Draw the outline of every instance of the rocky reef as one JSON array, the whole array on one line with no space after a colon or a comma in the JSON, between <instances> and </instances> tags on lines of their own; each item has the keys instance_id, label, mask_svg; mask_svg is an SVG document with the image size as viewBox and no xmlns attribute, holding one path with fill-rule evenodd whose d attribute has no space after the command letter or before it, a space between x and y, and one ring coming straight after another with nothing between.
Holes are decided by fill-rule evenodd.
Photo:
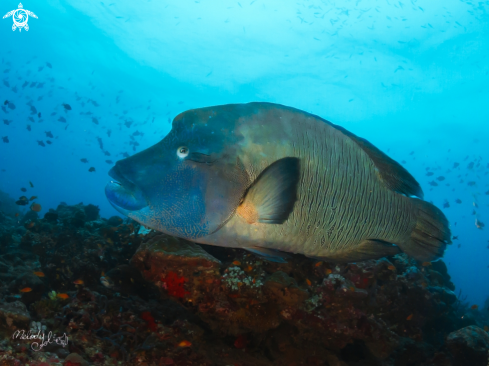
<instances>
[{"instance_id":1,"label":"rocky reef","mask_svg":"<svg viewBox=\"0 0 489 366\"><path fill-rule=\"evenodd\" d=\"M420 263L403 254L381 259L347 264L331 264L293 255L285 265L269 262L243 250L200 245L152 231L143 233L138 223L116 217L101 219L95 205L62 205L40 217L30 212L28 217L15 217L13 212L4 214L0 246L0 366L15 365L113 365L290 366L309 365L342 366L393 365L454 366L462 365L487 366L489 345L488 316L478 309L471 309L456 295L444 262ZM20 331L32 335L46 334L44 343L35 338L22 339Z\"/></svg>"}]
</instances>

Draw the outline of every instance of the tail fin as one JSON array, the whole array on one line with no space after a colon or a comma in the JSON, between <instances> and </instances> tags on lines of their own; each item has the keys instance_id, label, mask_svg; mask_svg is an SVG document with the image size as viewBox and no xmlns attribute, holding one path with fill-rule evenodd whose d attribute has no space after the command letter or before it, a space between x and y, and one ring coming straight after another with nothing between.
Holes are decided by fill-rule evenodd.
<instances>
[{"instance_id":1,"label":"tail fin","mask_svg":"<svg viewBox=\"0 0 489 366\"><path fill-rule=\"evenodd\" d=\"M420 261L432 261L442 256L446 248L446 244L451 244L451 233L448 225L448 221L440 209L429 203L418 199L412 198L415 202L415 209L417 212L417 222L407 241L403 244L399 245L404 252L409 255Z\"/></svg>"}]
</instances>

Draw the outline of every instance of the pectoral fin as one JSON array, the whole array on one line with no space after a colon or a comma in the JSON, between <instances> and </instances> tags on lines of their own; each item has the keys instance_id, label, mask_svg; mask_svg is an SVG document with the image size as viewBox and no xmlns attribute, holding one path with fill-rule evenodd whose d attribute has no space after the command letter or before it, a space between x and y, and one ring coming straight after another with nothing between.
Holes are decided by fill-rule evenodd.
<instances>
[{"instance_id":1,"label":"pectoral fin","mask_svg":"<svg viewBox=\"0 0 489 366\"><path fill-rule=\"evenodd\" d=\"M294 204L297 199L297 188L300 177L300 160L297 158L287 157L279 160L267 167L258 177L248 190L243 200L237 209L237 214L243 218L250 224L256 223L277 224L282 224L288 217L293 210Z\"/></svg>"}]
</instances>

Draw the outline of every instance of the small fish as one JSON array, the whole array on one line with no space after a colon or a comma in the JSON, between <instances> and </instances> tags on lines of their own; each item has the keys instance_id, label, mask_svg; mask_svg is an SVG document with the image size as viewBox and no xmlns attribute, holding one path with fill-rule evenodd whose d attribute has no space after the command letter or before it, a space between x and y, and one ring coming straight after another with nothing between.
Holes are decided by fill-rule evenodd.
<instances>
[{"instance_id":1,"label":"small fish","mask_svg":"<svg viewBox=\"0 0 489 366\"><path fill-rule=\"evenodd\" d=\"M424 267L431 266L432 265L431 262L423 262L422 265Z\"/></svg>"},{"instance_id":2,"label":"small fish","mask_svg":"<svg viewBox=\"0 0 489 366\"><path fill-rule=\"evenodd\" d=\"M29 125L27 125L26 128L28 131L31 131L31 126Z\"/></svg>"},{"instance_id":3,"label":"small fish","mask_svg":"<svg viewBox=\"0 0 489 366\"><path fill-rule=\"evenodd\" d=\"M30 207L31 210L35 212L40 212L42 209L41 205L37 203L32 203Z\"/></svg>"},{"instance_id":4,"label":"small fish","mask_svg":"<svg viewBox=\"0 0 489 366\"><path fill-rule=\"evenodd\" d=\"M241 265L241 262L236 260L231 263L237 266Z\"/></svg>"},{"instance_id":5,"label":"small fish","mask_svg":"<svg viewBox=\"0 0 489 366\"><path fill-rule=\"evenodd\" d=\"M478 309L478 305L475 304L471 306L471 309L474 310Z\"/></svg>"},{"instance_id":6,"label":"small fish","mask_svg":"<svg viewBox=\"0 0 489 366\"><path fill-rule=\"evenodd\" d=\"M51 132L52 131L45 131L46 137L51 138L53 138L53 136Z\"/></svg>"},{"instance_id":7,"label":"small fish","mask_svg":"<svg viewBox=\"0 0 489 366\"><path fill-rule=\"evenodd\" d=\"M23 196L19 198L20 199L15 202L17 203L15 204L24 206L27 205L29 203L29 199L28 201L27 197Z\"/></svg>"},{"instance_id":8,"label":"small fish","mask_svg":"<svg viewBox=\"0 0 489 366\"><path fill-rule=\"evenodd\" d=\"M445 177L444 176L440 176L436 178L438 181L444 181L445 179Z\"/></svg>"},{"instance_id":9,"label":"small fish","mask_svg":"<svg viewBox=\"0 0 489 366\"><path fill-rule=\"evenodd\" d=\"M28 189L24 188L19 189L23 192L27 192L27 190Z\"/></svg>"},{"instance_id":10,"label":"small fish","mask_svg":"<svg viewBox=\"0 0 489 366\"><path fill-rule=\"evenodd\" d=\"M406 319L408 321L412 320L414 314L410 314Z\"/></svg>"},{"instance_id":11,"label":"small fish","mask_svg":"<svg viewBox=\"0 0 489 366\"><path fill-rule=\"evenodd\" d=\"M9 143L9 140L8 136L4 136L3 138L2 136L2 141L5 143Z\"/></svg>"},{"instance_id":12,"label":"small fish","mask_svg":"<svg viewBox=\"0 0 489 366\"><path fill-rule=\"evenodd\" d=\"M477 219L475 219L475 225L477 228L482 230L485 225L485 224Z\"/></svg>"},{"instance_id":13,"label":"small fish","mask_svg":"<svg viewBox=\"0 0 489 366\"><path fill-rule=\"evenodd\" d=\"M396 269L397 268L393 265L389 265L387 268L392 271L395 271Z\"/></svg>"},{"instance_id":14,"label":"small fish","mask_svg":"<svg viewBox=\"0 0 489 366\"><path fill-rule=\"evenodd\" d=\"M111 160L106 160L105 162L108 164L113 164L113 161Z\"/></svg>"},{"instance_id":15,"label":"small fish","mask_svg":"<svg viewBox=\"0 0 489 366\"><path fill-rule=\"evenodd\" d=\"M31 188L34 188L34 186L32 182L30 181L29 180L29 184Z\"/></svg>"},{"instance_id":16,"label":"small fish","mask_svg":"<svg viewBox=\"0 0 489 366\"><path fill-rule=\"evenodd\" d=\"M449 202L447 200L445 203L444 201L443 208L449 208L450 206Z\"/></svg>"},{"instance_id":17,"label":"small fish","mask_svg":"<svg viewBox=\"0 0 489 366\"><path fill-rule=\"evenodd\" d=\"M456 199L456 201L455 202L459 204L463 203L462 202L460 199Z\"/></svg>"},{"instance_id":18,"label":"small fish","mask_svg":"<svg viewBox=\"0 0 489 366\"><path fill-rule=\"evenodd\" d=\"M328 275L332 273L332 270L328 268L329 269L326 269L325 273Z\"/></svg>"},{"instance_id":19,"label":"small fish","mask_svg":"<svg viewBox=\"0 0 489 366\"><path fill-rule=\"evenodd\" d=\"M458 240L458 236L453 236L452 239L454 240Z\"/></svg>"},{"instance_id":20,"label":"small fish","mask_svg":"<svg viewBox=\"0 0 489 366\"><path fill-rule=\"evenodd\" d=\"M88 171L90 172L94 172L97 170L93 167L90 167Z\"/></svg>"},{"instance_id":21,"label":"small fish","mask_svg":"<svg viewBox=\"0 0 489 366\"><path fill-rule=\"evenodd\" d=\"M55 295L59 298L64 299L68 299L69 297L69 295L65 293L62 293Z\"/></svg>"},{"instance_id":22,"label":"small fish","mask_svg":"<svg viewBox=\"0 0 489 366\"><path fill-rule=\"evenodd\" d=\"M78 285L83 285L84 283L84 281L80 279L77 280L72 282L75 284Z\"/></svg>"},{"instance_id":23,"label":"small fish","mask_svg":"<svg viewBox=\"0 0 489 366\"><path fill-rule=\"evenodd\" d=\"M38 145L39 145L43 147L45 147L46 146L42 140L37 140Z\"/></svg>"},{"instance_id":24,"label":"small fish","mask_svg":"<svg viewBox=\"0 0 489 366\"><path fill-rule=\"evenodd\" d=\"M178 344L178 347L190 347L192 345L191 342L190 342L186 340L182 341Z\"/></svg>"},{"instance_id":25,"label":"small fish","mask_svg":"<svg viewBox=\"0 0 489 366\"><path fill-rule=\"evenodd\" d=\"M65 123L66 123L66 119L65 118L61 116L62 117L59 117L58 121Z\"/></svg>"},{"instance_id":26,"label":"small fish","mask_svg":"<svg viewBox=\"0 0 489 366\"><path fill-rule=\"evenodd\" d=\"M16 214L15 212L15 217L19 217L20 214L17 212Z\"/></svg>"},{"instance_id":27,"label":"small fish","mask_svg":"<svg viewBox=\"0 0 489 366\"><path fill-rule=\"evenodd\" d=\"M484 326L483 330L484 328L484 331L488 332L489 330L489 326Z\"/></svg>"},{"instance_id":28,"label":"small fish","mask_svg":"<svg viewBox=\"0 0 489 366\"><path fill-rule=\"evenodd\" d=\"M88 163L88 160L85 158L83 158L79 160L83 163Z\"/></svg>"},{"instance_id":29,"label":"small fish","mask_svg":"<svg viewBox=\"0 0 489 366\"><path fill-rule=\"evenodd\" d=\"M20 292L25 293L27 293L32 291L32 288L28 287L21 289Z\"/></svg>"},{"instance_id":30,"label":"small fish","mask_svg":"<svg viewBox=\"0 0 489 366\"><path fill-rule=\"evenodd\" d=\"M315 267L318 267L322 265L323 263L321 260L319 263L318 261L315 265Z\"/></svg>"},{"instance_id":31,"label":"small fish","mask_svg":"<svg viewBox=\"0 0 489 366\"><path fill-rule=\"evenodd\" d=\"M306 279L306 282L308 286L311 286L312 284L310 280L308 279Z\"/></svg>"},{"instance_id":32,"label":"small fish","mask_svg":"<svg viewBox=\"0 0 489 366\"><path fill-rule=\"evenodd\" d=\"M67 110L72 110L71 106L69 104L63 103L62 104L66 111Z\"/></svg>"},{"instance_id":33,"label":"small fish","mask_svg":"<svg viewBox=\"0 0 489 366\"><path fill-rule=\"evenodd\" d=\"M45 277L45 274L44 273L40 271L35 271L37 272L33 272L33 274L39 277Z\"/></svg>"}]
</instances>

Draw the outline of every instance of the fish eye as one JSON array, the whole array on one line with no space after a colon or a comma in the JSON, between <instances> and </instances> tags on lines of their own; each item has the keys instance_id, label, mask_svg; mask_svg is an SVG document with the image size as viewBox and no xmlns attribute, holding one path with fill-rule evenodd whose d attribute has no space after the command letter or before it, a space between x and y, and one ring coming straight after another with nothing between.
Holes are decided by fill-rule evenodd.
<instances>
[{"instance_id":1,"label":"fish eye","mask_svg":"<svg viewBox=\"0 0 489 366\"><path fill-rule=\"evenodd\" d=\"M183 146L184 147L179 147L177 150L177 154L179 158L183 158L187 157L189 153L189 149L187 147Z\"/></svg>"}]
</instances>

